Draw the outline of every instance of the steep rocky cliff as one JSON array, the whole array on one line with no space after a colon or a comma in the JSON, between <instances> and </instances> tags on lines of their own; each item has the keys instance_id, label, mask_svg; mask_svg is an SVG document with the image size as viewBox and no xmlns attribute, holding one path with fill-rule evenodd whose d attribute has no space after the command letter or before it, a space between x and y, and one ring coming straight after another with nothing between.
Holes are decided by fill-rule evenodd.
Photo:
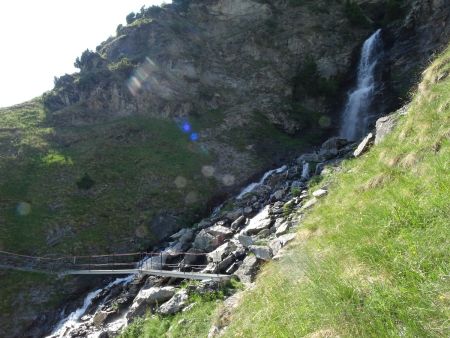
<instances>
[{"instance_id":1,"label":"steep rocky cliff","mask_svg":"<svg viewBox=\"0 0 450 338\"><path fill-rule=\"evenodd\" d=\"M38 254L130 251L149 247L182 226L194 223L203 214L256 175L320 143L326 136L335 132L346 90L352 85L359 47L375 27L383 26L386 51L383 67L384 86L379 91L379 115L396 107L405 97L431 55L448 41L450 30L450 4L446 0L424 1L362 0L357 2L326 0L308 1L192 0L146 9L129 17L129 25L117 27L117 35L101 43L95 51L85 51L76 62L81 72L56 78L55 88L36 101L1 111L0 211L1 232L0 249ZM34 284L21 287L22 274L5 274L1 275L5 285L0 326L5 336L23 336L30 324L45 331L44 323L50 323L54 317L35 315L42 308L57 308L68 296L62 292L51 290L46 279L37 276ZM49 297L33 297L26 305L22 299L41 293ZM3 313L14 316L11 322ZM40 336L38 329L31 335Z\"/></svg>"}]
</instances>

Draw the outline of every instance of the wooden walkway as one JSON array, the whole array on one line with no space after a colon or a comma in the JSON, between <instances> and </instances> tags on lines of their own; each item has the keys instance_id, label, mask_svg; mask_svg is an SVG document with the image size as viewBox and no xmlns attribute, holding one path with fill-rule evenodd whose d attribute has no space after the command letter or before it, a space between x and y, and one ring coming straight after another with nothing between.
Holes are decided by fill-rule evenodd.
<instances>
[{"instance_id":1,"label":"wooden walkway","mask_svg":"<svg viewBox=\"0 0 450 338\"><path fill-rule=\"evenodd\" d=\"M167 251L168 252L148 253L138 253L86 256L70 256L54 258L52 257L42 257L22 255L3 251L0 251L0 269L5 269L29 272L36 272L61 275L125 275L140 274L183 279L223 281L229 280L232 276L218 273L208 273L202 272L207 266L207 253L187 253ZM185 264L185 259L188 258L192 261L193 257L200 263L192 264Z\"/></svg>"}]
</instances>

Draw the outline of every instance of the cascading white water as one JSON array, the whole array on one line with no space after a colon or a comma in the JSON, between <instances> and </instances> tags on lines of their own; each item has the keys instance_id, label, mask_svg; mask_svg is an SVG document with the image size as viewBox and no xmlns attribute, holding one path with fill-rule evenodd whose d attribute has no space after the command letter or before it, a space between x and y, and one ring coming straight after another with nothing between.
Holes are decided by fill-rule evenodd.
<instances>
[{"instance_id":1,"label":"cascading white water","mask_svg":"<svg viewBox=\"0 0 450 338\"><path fill-rule=\"evenodd\" d=\"M360 60L358 67L357 80L357 85L348 95L348 99L343 114L340 136L350 140L356 140L366 134L368 129L371 117L371 108L374 95L376 88L376 83L375 74L376 68L382 56L383 46L381 35L381 29L379 29L366 40L362 48Z\"/></svg>"},{"instance_id":2,"label":"cascading white water","mask_svg":"<svg viewBox=\"0 0 450 338\"><path fill-rule=\"evenodd\" d=\"M92 302L102 291L111 289L114 285L130 283L134 277L131 275L124 278L120 278L116 279L103 288L90 292L85 298L82 306L64 318L58 323L53 331L47 338L56 338L67 337L70 333L72 331L82 325L79 320L85 313L88 308L92 303Z\"/></svg>"},{"instance_id":3,"label":"cascading white water","mask_svg":"<svg viewBox=\"0 0 450 338\"><path fill-rule=\"evenodd\" d=\"M261 185L263 185L267 178L271 176L272 174L276 173L278 174L283 172L288 169L286 165L285 165L279 168L267 171L262 177L259 182L255 182L250 184L242 190L238 196L237 195L237 199L242 199L242 197L246 194L251 192Z\"/></svg>"}]
</instances>

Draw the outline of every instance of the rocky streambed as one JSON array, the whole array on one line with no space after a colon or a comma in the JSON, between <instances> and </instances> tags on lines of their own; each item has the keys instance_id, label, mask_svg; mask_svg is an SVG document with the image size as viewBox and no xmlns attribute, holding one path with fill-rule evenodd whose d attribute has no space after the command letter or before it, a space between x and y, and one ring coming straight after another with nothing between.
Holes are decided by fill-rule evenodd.
<instances>
[{"instance_id":1,"label":"rocky streambed","mask_svg":"<svg viewBox=\"0 0 450 338\"><path fill-rule=\"evenodd\" d=\"M234 275L247 288L251 286L259 269L265 262L281 257L287 244L295 238L295 230L300 224L304 213L328 193L326 186L318 186L311 192L309 188L311 179L340 169L340 164L344 159L359 156L367 150L374 141L374 136L370 133L361 144L351 143L344 139L335 137L328 140L315 152L303 154L291 163L265 174L261 180L248 186L237 196L229 199L210 215L191 228L184 228L169 237L159 250L166 253L163 265L169 263L181 270L189 266L205 266L202 272ZM116 337L124 327L139 317L145 316L149 312L163 316L174 314L181 311L189 311L190 306L189 297L192 293L201 294L217 291L220 287L219 282L205 281L181 287L181 279L136 275L114 280L104 288L91 292L84 300L83 306L68 315L62 314L62 319L49 337ZM382 118L377 125L377 136L386 134L385 127L391 128L393 118ZM236 305L239 295L228 294L228 298L224 300L225 310ZM219 335L225 327L211 327L210 337Z\"/></svg>"}]
</instances>

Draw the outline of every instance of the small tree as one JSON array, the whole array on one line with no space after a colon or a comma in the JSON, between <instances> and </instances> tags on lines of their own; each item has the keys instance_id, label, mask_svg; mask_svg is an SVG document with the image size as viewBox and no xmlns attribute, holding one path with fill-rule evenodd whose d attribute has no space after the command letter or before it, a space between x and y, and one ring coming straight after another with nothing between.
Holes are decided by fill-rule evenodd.
<instances>
[{"instance_id":1,"label":"small tree","mask_svg":"<svg viewBox=\"0 0 450 338\"><path fill-rule=\"evenodd\" d=\"M126 17L126 21L128 25L132 24L136 19L136 14L133 12L129 13Z\"/></svg>"}]
</instances>

